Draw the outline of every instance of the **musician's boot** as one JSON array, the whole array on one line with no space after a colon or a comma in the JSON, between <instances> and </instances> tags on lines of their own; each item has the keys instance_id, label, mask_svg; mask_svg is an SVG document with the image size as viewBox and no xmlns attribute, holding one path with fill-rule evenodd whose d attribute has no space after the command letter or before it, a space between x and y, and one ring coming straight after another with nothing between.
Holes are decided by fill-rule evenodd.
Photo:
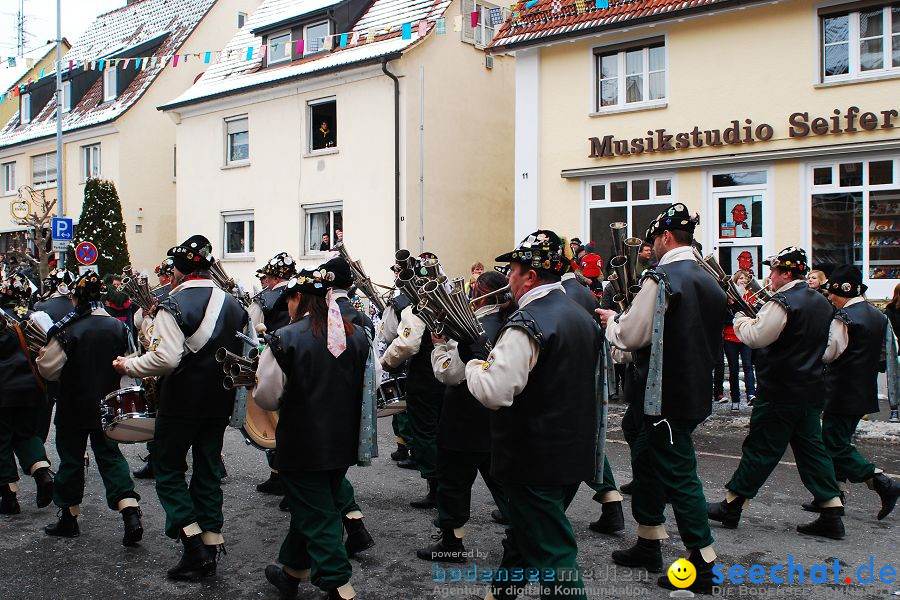
<instances>
[{"instance_id":1,"label":"musician's boot","mask_svg":"<svg viewBox=\"0 0 900 600\"><path fill-rule=\"evenodd\" d=\"M189 536L182 531L180 535L183 546L183 553L179 562L173 567L167 571L167 576L174 580L190 580L199 577L208 577L216 575L216 561L203 541L201 534Z\"/></svg>"},{"instance_id":2,"label":"musician's boot","mask_svg":"<svg viewBox=\"0 0 900 600\"><path fill-rule=\"evenodd\" d=\"M221 454L218 461L219 475L220 473L220 479L224 479L229 477L227 469L224 462L224 458Z\"/></svg>"},{"instance_id":3,"label":"musician's boot","mask_svg":"<svg viewBox=\"0 0 900 600\"><path fill-rule=\"evenodd\" d=\"M619 490L622 494L629 495L633 494L634 484L634 480L628 483L621 486Z\"/></svg>"},{"instance_id":4,"label":"musician's boot","mask_svg":"<svg viewBox=\"0 0 900 600\"><path fill-rule=\"evenodd\" d=\"M865 483L879 495L881 502L881 508L877 515L877 519L881 520L891 513L896 505L900 494L900 482L891 479L882 473L878 473Z\"/></svg>"},{"instance_id":5,"label":"musician's boot","mask_svg":"<svg viewBox=\"0 0 900 600\"><path fill-rule=\"evenodd\" d=\"M431 536L435 543L417 551L417 557L423 560L439 562L454 562L461 563L466 561L465 550L463 543L462 535L456 536L456 531L458 531L462 534L462 530L456 530L449 528L439 530L437 534Z\"/></svg>"},{"instance_id":6,"label":"musician's boot","mask_svg":"<svg viewBox=\"0 0 900 600\"><path fill-rule=\"evenodd\" d=\"M143 467L138 470L133 471L133 476L137 479L154 479L154 471L152 465L151 458L148 454Z\"/></svg>"},{"instance_id":7,"label":"musician's boot","mask_svg":"<svg viewBox=\"0 0 900 600\"><path fill-rule=\"evenodd\" d=\"M427 479L427 485L428 491L425 497L409 502L411 507L424 509L437 507L436 498L437 479Z\"/></svg>"},{"instance_id":8,"label":"musician's boot","mask_svg":"<svg viewBox=\"0 0 900 600\"><path fill-rule=\"evenodd\" d=\"M508 519L505 518L502 512L498 509L494 509L491 513L491 519L495 522L501 525L508 525L509 523Z\"/></svg>"},{"instance_id":9,"label":"musician's boot","mask_svg":"<svg viewBox=\"0 0 900 600\"><path fill-rule=\"evenodd\" d=\"M281 600L293 600L297 596L299 584L308 579L308 574L306 579L293 576L285 571L285 569L276 565L268 565L264 571L267 581L279 590Z\"/></svg>"},{"instance_id":10,"label":"musician's boot","mask_svg":"<svg viewBox=\"0 0 900 600\"><path fill-rule=\"evenodd\" d=\"M355 600L357 596L356 597L355 591L351 585L348 583L336 589L329 590L327 598L329 600Z\"/></svg>"},{"instance_id":11,"label":"musician's boot","mask_svg":"<svg viewBox=\"0 0 900 600\"><path fill-rule=\"evenodd\" d=\"M843 513L843 507L834 507L826 508L822 507L820 511L819 517L814 521L808 524L797 526L797 531L804 534L830 538L836 540L842 540L845 536L845 529L841 517Z\"/></svg>"},{"instance_id":12,"label":"musician's boot","mask_svg":"<svg viewBox=\"0 0 900 600\"><path fill-rule=\"evenodd\" d=\"M636 544L630 548L623 550L619 550L612 552L611 556L614 563L621 566L636 568L643 568L650 572L658 573L663 571L661 544L660 540L651 540L638 537Z\"/></svg>"},{"instance_id":13,"label":"musician's boot","mask_svg":"<svg viewBox=\"0 0 900 600\"><path fill-rule=\"evenodd\" d=\"M405 444L401 444L397 443L397 450L391 453L390 456L393 461L398 462L409 458L409 452L407 447Z\"/></svg>"},{"instance_id":14,"label":"musician's boot","mask_svg":"<svg viewBox=\"0 0 900 600\"><path fill-rule=\"evenodd\" d=\"M278 473L274 471L271 471L269 479L262 483L256 486L257 491L265 494L278 495L284 496L284 489Z\"/></svg>"},{"instance_id":15,"label":"musician's boot","mask_svg":"<svg viewBox=\"0 0 900 600\"><path fill-rule=\"evenodd\" d=\"M418 468L416 463L414 450L409 446L407 453L407 457L401 459L397 462L397 466L401 468L414 470Z\"/></svg>"},{"instance_id":16,"label":"musician's boot","mask_svg":"<svg viewBox=\"0 0 900 600\"><path fill-rule=\"evenodd\" d=\"M17 500L16 492L12 484L5 484L0 489L0 514L9 515L19 514L21 510L20 506Z\"/></svg>"},{"instance_id":17,"label":"musician's boot","mask_svg":"<svg viewBox=\"0 0 900 600\"><path fill-rule=\"evenodd\" d=\"M42 467L35 470L32 475L35 481L36 487L36 503L38 508L43 508L47 506L52 502L55 474L49 467Z\"/></svg>"},{"instance_id":18,"label":"musician's boot","mask_svg":"<svg viewBox=\"0 0 900 600\"><path fill-rule=\"evenodd\" d=\"M141 519L142 514L139 507L129 506L121 510L124 526L124 534L122 544L127 547L134 546L142 539L143 533L143 529Z\"/></svg>"},{"instance_id":19,"label":"musician's boot","mask_svg":"<svg viewBox=\"0 0 900 600\"><path fill-rule=\"evenodd\" d=\"M58 514L59 519L57 523L46 526L44 530L47 535L59 537L78 537L80 534L80 529L77 520L78 507L66 507L59 509Z\"/></svg>"},{"instance_id":20,"label":"musician's boot","mask_svg":"<svg viewBox=\"0 0 900 600\"><path fill-rule=\"evenodd\" d=\"M279 509L284 512L289 512L290 508L288 503L287 496L283 497L279 503Z\"/></svg>"},{"instance_id":21,"label":"musician's boot","mask_svg":"<svg viewBox=\"0 0 900 600\"><path fill-rule=\"evenodd\" d=\"M691 592L700 594L711 595L713 590L713 568L715 565L715 561L707 562L703 559L700 550L691 550L687 560L694 566L696 574L694 581L686 588L681 588ZM658 586L671 590L679 589L674 586L669 579L668 574L659 577L658 582Z\"/></svg>"},{"instance_id":22,"label":"musician's boot","mask_svg":"<svg viewBox=\"0 0 900 600\"><path fill-rule=\"evenodd\" d=\"M374 546L375 542L371 535L364 525L362 518L349 518L344 516L342 520L347 535L344 546L349 557Z\"/></svg>"},{"instance_id":23,"label":"musician's boot","mask_svg":"<svg viewBox=\"0 0 900 600\"><path fill-rule=\"evenodd\" d=\"M801 505L802 509L808 512L812 512L819 513L821 509L814 499L812 501L805 503ZM845 493L841 492L840 496L842 505L845 504Z\"/></svg>"},{"instance_id":24,"label":"musician's boot","mask_svg":"<svg viewBox=\"0 0 900 600\"><path fill-rule=\"evenodd\" d=\"M720 522L727 528L734 529L738 527L745 498L738 496L729 501L727 499L717 503L707 503L708 513L708 519Z\"/></svg>"},{"instance_id":25,"label":"musician's boot","mask_svg":"<svg viewBox=\"0 0 900 600\"><path fill-rule=\"evenodd\" d=\"M623 531L625 528L624 516L621 501L604 502L601 506L601 515L599 519L589 524L589 529L596 532L604 534L614 534Z\"/></svg>"}]
</instances>

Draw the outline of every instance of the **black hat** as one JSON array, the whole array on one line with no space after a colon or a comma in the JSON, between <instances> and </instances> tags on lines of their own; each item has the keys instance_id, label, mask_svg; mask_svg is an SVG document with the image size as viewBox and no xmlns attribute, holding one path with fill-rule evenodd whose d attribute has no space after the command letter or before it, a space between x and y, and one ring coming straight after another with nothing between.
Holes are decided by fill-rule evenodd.
<instances>
[{"instance_id":1,"label":"black hat","mask_svg":"<svg viewBox=\"0 0 900 600\"><path fill-rule=\"evenodd\" d=\"M183 273L191 273L198 270L207 270L213 263L212 252L212 248L211 244L207 238L201 235L194 235L181 244L177 246L170 248L166 255L173 257L175 269L176 268Z\"/></svg>"},{"instance_id":2,"label":"black hat","mask_svg":"<svg viewBox=\"0 0 900 600\"><path fill-rule=\"evenodd\" d=\"M666 231L681 230L693 234L699 219L699 215L691 216L686 206L681 203L676 203L669 206L666 210L661 213L652 221L647 230L645 236L646 241L652 244L655 237Z\"/></svg>"},{"instance_id":3,"label":"black hat","mask_svg":"<svg viewBox=\"0 0 900 600\"><path fill-rule=\"evenodd\" d=\"M868 289L866 285L862 283L863 279L861 271L853 265L843 265L838 267L834 270L826 283L826 289L828 293L846 298L851 298L862 295Z\"/></svg>"},{"instance_id":4,"label":"black hat","mask_svg":"<svg viewBox=\"0 0 900 600\"><path fill-rule=\"evenodd\" d=\"M166 257L154 270L157 276L169 276L173 275L174 271L174 259L171 257Z\"/></svg>"},{"instance_id":5,"label":"black hat","mask_svg":"<svg viewBox=\"0 0 900 600\"><path fill-rule=\"evenodd\" d=\"M567 243L551 230L538 230L526 237L515 250L495 258L495 262L504 263L518 262L525 265L534 270L562 275L571 269L571 249Z\"/></svg>"},{"instance_id":6,"label":"black hat","mask_svg":"<svg viewBox=\"0 0 900 600\"><path fill-rule=\"evenodd\" d=\"M45 285L52 290L54 290L64 296L68 295L71 291L72 285L76 279L74 273L62 268L55 268L50 271L45 281Z\"/></svg>"},{"instance_id":7,"label":"black hat","mask_svg":"<svg viewBox=\"0 0 900 600\"><path fill-rule=\"evenodd\" d=\"M354 279L352 272L348 263L343 257L338 256L331 259L318 268L334 274L333 286L343 290L347 290L353 285Z\"/></svg>"},{"instance_id":8,"label":"black hat","mask_svg":"<svg viewBox=\"0 0 900 600\"><path fill-rule=\"evenodd\" d=\"M296 274L296 264L293 258L286 252L279 252L262 267L256 271L258 277L269 276L275 277L281 279L288 280Z\"/></svg>"},{"instance_id":9,"label":"black hat","mask_svg":"<svg viewBox=\"0 0 900 600\"><path fill-rule=\"evenodd\" d=\"M100 300L104 285L99 276L95 271L88 271L77 279L73 285L73 295L79 302L98 301Z\"/></svg>"},{"instance_id":10,"label":"black hat","mask_svg":"<svg viewBox=\"0 0 900 600\"><path fill-rule=\"evenodd\" d=\"M770 256L763 261L763 264L775 268L779 268L786 269L801 274L805 274L808 270L808 262L806 252L801 248L792 246L784 249L774 256Z\"/></svg>"},{"instance_id":11,"label":"black hat","mask_svg":"<svg viewBox=\"0 0 900 600\"><path fill-rule=\"evenodd\" d=\"M298 293L304 294L308 294L325 298L327 294L328 290L334 287L335 274L324 268L324 266L313 270L309 270L303 269L296 275L281 289L282 291L279 297L274 304L274 308L279 309L284 309L288 298Z\"/></svg>"}]
</instances>

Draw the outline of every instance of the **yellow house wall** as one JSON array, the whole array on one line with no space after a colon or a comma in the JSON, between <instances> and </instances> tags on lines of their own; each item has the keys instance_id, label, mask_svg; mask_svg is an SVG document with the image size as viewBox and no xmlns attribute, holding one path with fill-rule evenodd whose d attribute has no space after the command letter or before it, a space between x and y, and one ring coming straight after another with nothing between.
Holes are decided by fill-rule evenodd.
<instances>
[{"instance_id":1,"label":"yellow house wall","mask_svg":"<svg viewBox=\"0 0 900 600\"><path fill-rule=\"evenodd\" d=\"M35 63L31 70L11 87L9 89L27 82L29 78L37 79L42 69L45 70L45 75L51 73L55 68L56 51L54 48L43 58ZM19 110L19 98L7 95L5 100L0 106L0 126L5 125ZM63 55L67 52L70 46L66 43L63 44ZM10 90L0 90L1 94Z\"/></svg>"}]
</instances>

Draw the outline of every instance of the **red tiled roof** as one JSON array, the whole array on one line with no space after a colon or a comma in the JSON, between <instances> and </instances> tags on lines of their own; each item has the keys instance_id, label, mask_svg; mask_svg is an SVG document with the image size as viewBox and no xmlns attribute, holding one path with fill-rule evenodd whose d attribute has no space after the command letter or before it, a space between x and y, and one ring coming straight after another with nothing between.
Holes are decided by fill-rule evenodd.
<instances>
[{"instance_id":1,"label":"red tiled roof","mask_svg":"<svg viewBox=\"0 0 900 600\"><path fill-rule=\"evenodd\" d=\"M502 49L518 46L536 44L548 39L581 34L597 29L612 29L629 24L634 21L642 21L671 16L677 13L701 11L711 6L745 3L741 0L610 0L609 8L597 8L594 0L584 0L584 12L579 12L581 2L574 0L538 0L533 4L519 0L511 17L502 25L488 49Z\"/></svg>"}]
</instances>

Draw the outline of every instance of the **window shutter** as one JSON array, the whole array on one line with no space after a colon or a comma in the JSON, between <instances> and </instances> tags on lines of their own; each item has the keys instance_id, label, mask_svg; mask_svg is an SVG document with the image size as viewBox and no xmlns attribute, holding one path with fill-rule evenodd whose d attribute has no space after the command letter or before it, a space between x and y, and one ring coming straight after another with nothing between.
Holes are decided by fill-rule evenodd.
<instances>
[{"instance_id":1,"label":"window shutter","mask_svg":"<svg viewBox=\"0 0 900 600\"><path fill-rule=\"evenodd\" d=\"M475 0L461 0L462 24L462 41L468 43L475 44L475 31L471 24L471 13L476 10Z\"/></svg>"}]
</instances>

